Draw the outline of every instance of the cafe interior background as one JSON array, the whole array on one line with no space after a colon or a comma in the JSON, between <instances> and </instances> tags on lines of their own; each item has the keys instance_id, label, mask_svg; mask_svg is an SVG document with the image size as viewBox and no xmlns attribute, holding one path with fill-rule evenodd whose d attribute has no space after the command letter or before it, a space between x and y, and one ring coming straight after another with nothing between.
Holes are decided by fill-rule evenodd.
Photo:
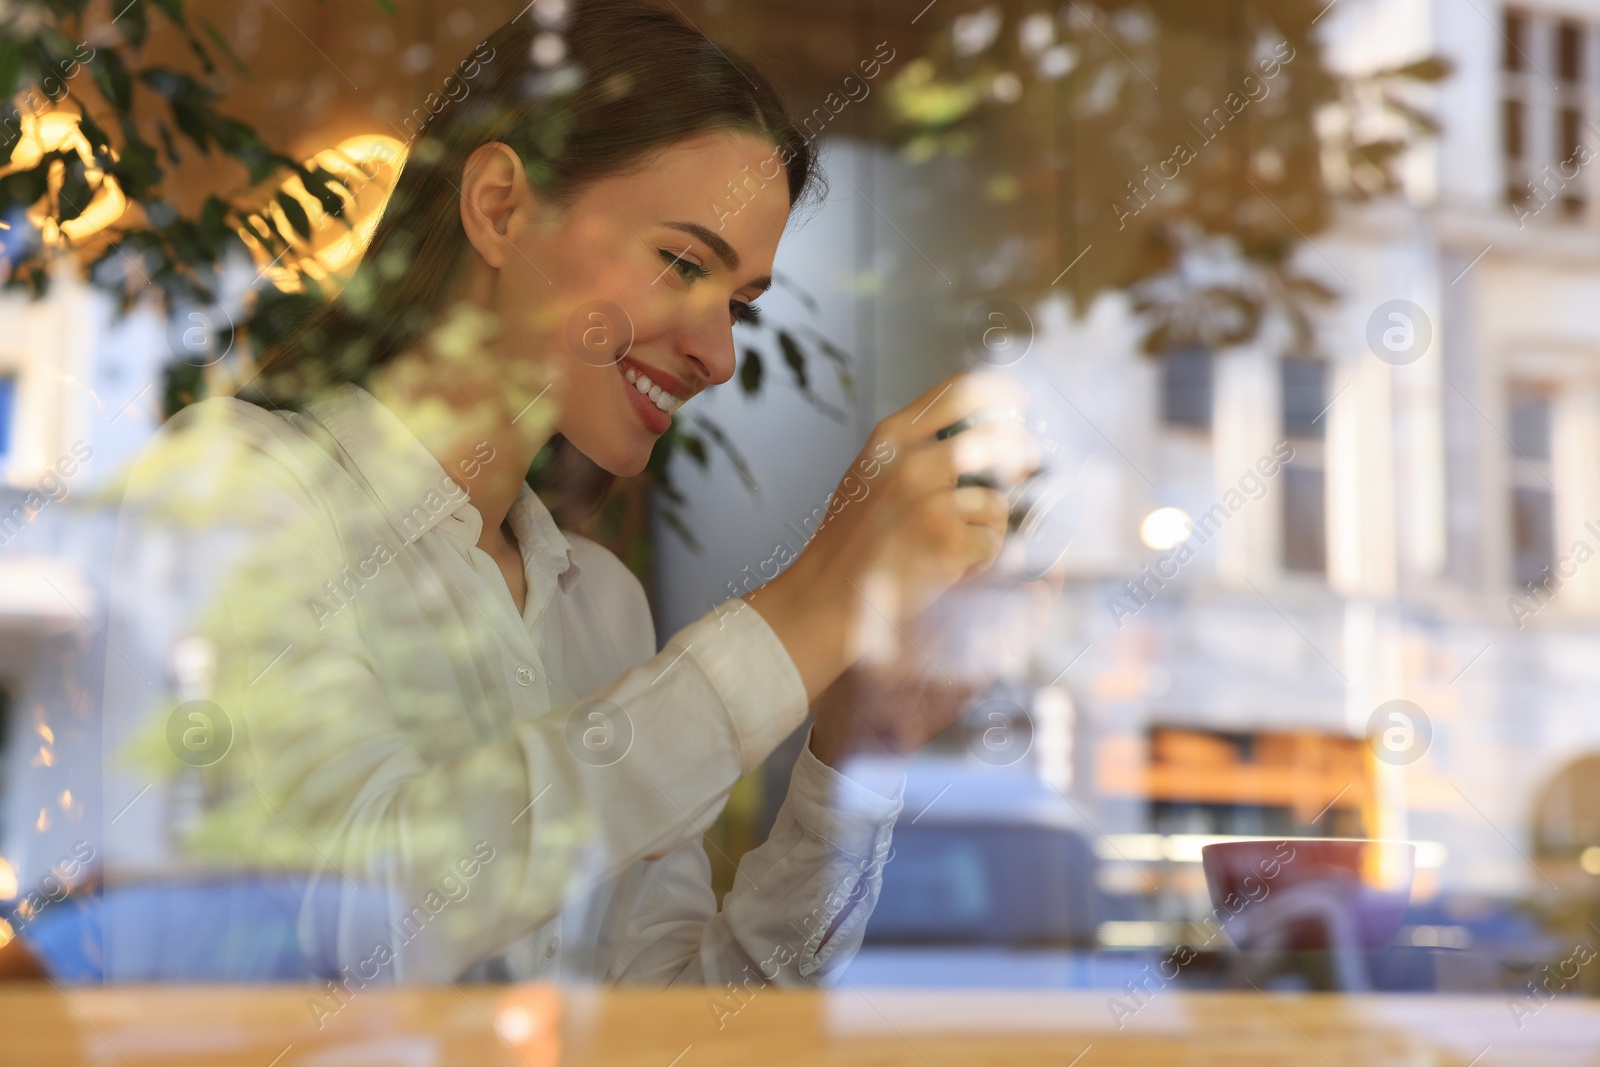
<instances>
[{"instance_id":1,"label":"cafe interior background","mask_svg":"<svg viewBox=\"0 0 1600 1067\"><path fill-rule=\"evenodd\" d=\"M1257 978L1275 986L1518 993L1600 930L1600 169L1600 4L1439 0L985 3L968 0L675 0L684 17L764 62L825 149L830 191L786 237L762 325L739 328L740 375L695 402L649 477L626 483L589 527L645 579L660 635L672 634L804 539L874 422L955 370L998 366L1026 382L1071 489L1059 503L1068 579L1050 632L1028 661L915 760L878 910L848 978L856 984L1120 989L1181 944L1200 947L1180 983L1236 985L1227 939L1210 935L1200 847L1235 837L1372 837L1417 843L1411 900L1392 944L1333 976L1288 968ZM192 46L160 5L87 5L82 39L97 50L56 99L17 97L24 124L1 183L7 284L0 312L0 902L13 918L52 865L111 833L130 796L104 794L95 710L118 475L172 410L243 381L276 302L304 295L303 276L337 287L445 76L520 3L232 0L187 4ZM202 153L178 113L194 101L137 80L130 107L168 184L136 197L90 166L70 173L94 198L73 222L46 221L64 167L45 191L9 180L54 150L84 145L77 104L107 120L107 55L189 71L259 142L222 130ZM799 736L737 787L708 844L721 890L773 819ZM208 225L241 234L208 301L176 282L185 254L111 236L199 217L212 194L232 206ZM257 142L347 180L343 221L282 167L253 174L238 159ZM1600 969L1588 967L1561 991L1600 992Z\"/></svg>"}]
</instances>

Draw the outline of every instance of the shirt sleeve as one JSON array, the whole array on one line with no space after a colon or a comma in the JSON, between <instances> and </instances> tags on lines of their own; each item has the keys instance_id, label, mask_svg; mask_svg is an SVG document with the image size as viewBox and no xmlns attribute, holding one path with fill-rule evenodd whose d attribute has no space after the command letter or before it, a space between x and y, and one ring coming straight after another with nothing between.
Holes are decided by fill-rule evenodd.
<instances>
[{"instance_id":1,"label":"shirt sleeve","mask_svg":"<svg viewBox=\"0 0 1600 1067\"><path fill-rule=\"evenodd\" d=\"M371 981L438 981L454 977L558 913L563 899L698 837L739 777L756 766L805 717L805 690L784 648L759 614L731 601L677 633L661 652L574 704L494 729L472 720L472 678L441 669L436 692L397 694L385 686L374 643L413 641L415 655L440 656L439 646L494 640L483 631L373 618L371 611L308 612L306 605L351 564L338 498L349 479L318 446L299 449L240 429L237 415L204 433L173 434L131 476L119 527L119 556L128 566L117 595L120 621L111 631L107 693L115 761L133 768L128 782L158 782L169 801L147 806L164 824L144 836L113 827L125 848L108 847L108 867L166 878L176 869L152 842L169 841L189 868L303 885L296 922L302 950L321 961L316 969ZM207 650L206 716L227 729L228 744L214 753L186 753L192 691L170 669L172 648L198 638ZM596 760L570 734L579 706L598 700L625 713L632 739L619 759ZM418 745L418 725L400 723L397 700L438 704L435 744Z\"/></svg>"},{"instance_id":2,"label":"shirt sleeve","mask_svg":"<svg viewBox=\"0 0 1600 1067\"><path fill-rule=\"evenodd\" d=\"M880 890L883 864L889 859L892 827L902 808L904 780L887 797L818 761L806 743L796 761L788 793L767 841L742 857L732 888L719 911L710 884L710 862L702 846L695 841L644 867L636 884L630 913L611 952L609 981L646 984L701 984L741 991L768 985L811 985L835 981L859 948Z\"/></svg>"}]
</instances>

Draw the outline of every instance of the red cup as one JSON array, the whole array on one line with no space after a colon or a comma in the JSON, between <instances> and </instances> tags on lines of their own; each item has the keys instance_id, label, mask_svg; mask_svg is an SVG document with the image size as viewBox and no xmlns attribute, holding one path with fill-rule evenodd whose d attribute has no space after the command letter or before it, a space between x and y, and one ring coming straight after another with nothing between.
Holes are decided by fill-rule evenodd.
<instances>
[{"instance_id":1,"label":"red cup","mask_svg":"<svg viewBox=\"0 0 1600 1067\"><path fill-rule=\"evenodd\" d=\"M1202 863L1215 915L1241 949L1270 948L1295 951L1350 949L1374 950L1387 946L1397 932L1409 899L1415 864L1416 845L1400 842L1341 839L1271 839L1217 843L1202 847Z\"/></svg>"}]
</instances>

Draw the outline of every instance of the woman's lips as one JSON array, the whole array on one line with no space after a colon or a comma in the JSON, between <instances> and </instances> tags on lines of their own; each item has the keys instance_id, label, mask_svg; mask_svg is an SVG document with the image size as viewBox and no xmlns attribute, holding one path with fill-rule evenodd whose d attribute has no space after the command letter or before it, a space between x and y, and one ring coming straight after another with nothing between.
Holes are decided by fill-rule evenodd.
<instances>
[{"instance_id":1,"label":"woman's lips","mask_svg":"<svg viewBox=\"0 0 1600 1067\"><path fill-rule=\"evenodd\" d=\"M687 400L694 391L690 385L682 380L657 368L651 367L624 356L618 361L625 374L629 370L646 376L655 384L681 401Z\"/></svg>"},{"instance_id":2,"label":"woman's lips","mask_svg":"<svg viewBox=\"0 0 1600 1067\"><path fill-rule=\"evenodd\" d=\"M619 385L628 393L628 400L648 430L657 435L663 434L672 426L672 415L664 411L644 393L639 392L635 384L628 381L626 377L626 361L617 364Z\"/></svg>"}]
</instances>

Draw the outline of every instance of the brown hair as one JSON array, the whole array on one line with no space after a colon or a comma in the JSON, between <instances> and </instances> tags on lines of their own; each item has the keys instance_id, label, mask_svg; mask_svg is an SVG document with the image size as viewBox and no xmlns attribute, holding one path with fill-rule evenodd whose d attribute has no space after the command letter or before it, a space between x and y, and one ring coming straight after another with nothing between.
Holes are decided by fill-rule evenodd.
<instances>
[{"instance_id":1,"label":"brown hair","mask_svg":"<svg viewBox=\"0 0 1600 1067\"><path fill-rule=\"evenodd\" d=\"M653 153L695 134L715 130L752 132L770 140L786 167L790 204L801 202L818 178L816 148L790 119L775 88L761 73L675 16L638 0L575 0L559 23L544 16L550 0L541 0L493 32L459 67L455 83L421 127L353 280L265 353L248 399L275 406L293 406L325 385L364 381L368 372L417 342L440 315L450 280L468 243L459 219L459 183L467 157L483 143L500 141L516 150L537 193L554 204L569 202L590 182L646 164ZM582 484L577 493L591 511L609 487L573 455L546 466ZM560 58L544 66L558 38ZM573 451L557 438L556 451Z\"/></svg>"}]
</instances>

